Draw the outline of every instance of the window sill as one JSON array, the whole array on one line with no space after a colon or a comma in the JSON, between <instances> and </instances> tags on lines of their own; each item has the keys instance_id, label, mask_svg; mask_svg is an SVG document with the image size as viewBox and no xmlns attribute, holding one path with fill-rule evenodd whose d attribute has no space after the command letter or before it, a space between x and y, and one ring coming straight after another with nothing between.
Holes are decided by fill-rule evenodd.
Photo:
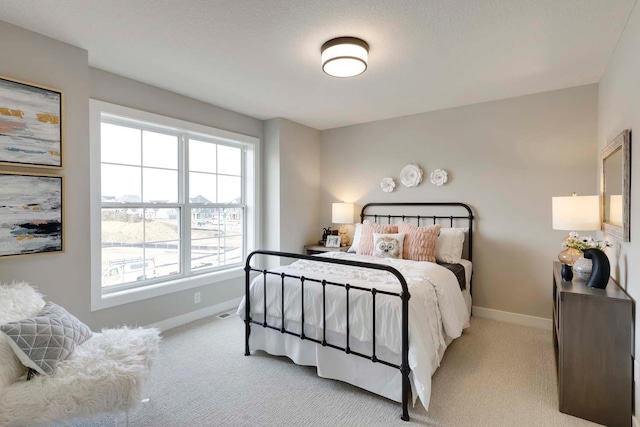
<instances>
[{"instance_id":1,"label":"window sill","mask_svg":"<svg viewBox=\"0 0 640 427\"><path fill-rule=\"evenodd\" d=\"M242 265L232 269L195 276L182 278L164 282L152 284L138 288L127 289L106 294L102 294L102 289L100 285L96 286L92 286L92 298L91 311L95 311L165 295L193 288L233 279L244 276L244 270Z\"/></svg>"}]
</instances>

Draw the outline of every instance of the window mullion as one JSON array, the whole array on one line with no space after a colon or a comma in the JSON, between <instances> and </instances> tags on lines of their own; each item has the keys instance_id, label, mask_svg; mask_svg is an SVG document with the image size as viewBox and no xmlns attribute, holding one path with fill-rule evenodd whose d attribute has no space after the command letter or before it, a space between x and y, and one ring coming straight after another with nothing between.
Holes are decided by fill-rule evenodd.
<instances>
[{"instance_id":1,"label":"window mullion","mask_svg":"<svg viewBox=\"0 0 640 427\"><path fill-rule=\"evenodd\" d=\"M189 136L182 133L181 138L182 144L180 154L182 157L180 164L181 168L180 176L183 184L181 187L182 193L182 197L181 201L183 205L181 218L182 222L181 227L182 232L181 237L182 239L181 252L180 256L184 274L191 275L191 212L189 196Z\"/></svg>"}]
</instances>

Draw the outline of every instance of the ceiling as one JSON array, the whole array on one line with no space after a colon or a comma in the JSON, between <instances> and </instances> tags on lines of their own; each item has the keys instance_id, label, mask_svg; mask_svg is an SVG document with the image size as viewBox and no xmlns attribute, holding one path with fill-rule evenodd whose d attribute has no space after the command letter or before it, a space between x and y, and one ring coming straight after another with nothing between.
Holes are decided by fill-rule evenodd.
<instances>
[{"instance_id":1,"label":"ceiling","mask_svg":"<svg viewBox=\"0 0 640 427\"><path fill-rule=\"evenodd\" d=\"M88 50L89 65L262 119L282 117L319 129L324 129L598 82L612 53L636 0L180 0L0 0L0 19ZM326 41L337 36L356 36L370 43L369 69L363 74L346 80L325 76L320 67L320 46Z\"/></svg>"}]
</instances>

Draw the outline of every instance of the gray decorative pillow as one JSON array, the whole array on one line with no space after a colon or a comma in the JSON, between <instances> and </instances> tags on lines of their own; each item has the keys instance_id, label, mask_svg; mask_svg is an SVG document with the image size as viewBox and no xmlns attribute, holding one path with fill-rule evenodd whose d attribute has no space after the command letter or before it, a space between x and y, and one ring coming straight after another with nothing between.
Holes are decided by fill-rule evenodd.
<instances>
[{"instance_id":1,"label":"gray decorative pillow","mask_svg":"<svg viewBox=\"0 0 640 427\"><path fill-rule=\"evenodd\" d=\"M92 334L90 329L63 308L49 301L36 316L0 325L0 331L9 337L9 343L19 359L25 366L34 370L41 374L52 374L59 362L64 360L72 353L76 346L80 345L90 338Z\"/></svg>"}]
</instances>

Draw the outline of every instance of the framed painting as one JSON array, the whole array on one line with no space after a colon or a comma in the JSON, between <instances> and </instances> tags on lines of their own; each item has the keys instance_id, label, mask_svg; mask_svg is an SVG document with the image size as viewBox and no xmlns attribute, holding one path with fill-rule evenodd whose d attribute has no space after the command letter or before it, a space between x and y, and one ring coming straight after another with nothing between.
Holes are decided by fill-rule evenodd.
<instances>
[{"instance_id":1,"label":"framed painting","mask_svg":"<svg viewBox=\"0 0 640 427\"><path fill-rule=\"evenodd\" d=\"M0 257L59 252L63 252L63 177L54 175L18 173L0 171Z\"/></svg>"},{"instance_id":2,"label":"framed painting","mask_svg":"<svg viewBox=\"0 0 640 427\"><path fill-rule=\"evenodd\" d=\"M62 168L63 124L62 120L63 92L44 87L0 77L0 164L45 168Z\"/></svg>"}]
</instances>

